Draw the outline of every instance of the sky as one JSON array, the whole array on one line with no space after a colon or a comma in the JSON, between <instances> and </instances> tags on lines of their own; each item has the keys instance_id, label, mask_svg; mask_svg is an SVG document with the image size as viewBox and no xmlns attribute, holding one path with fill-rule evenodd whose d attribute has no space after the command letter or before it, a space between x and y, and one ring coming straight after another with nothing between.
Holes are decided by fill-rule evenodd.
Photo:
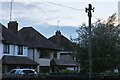
<instances>
[{"instance_id":1,"label":"sky","mask_svg":"<svg viewBox=\"0 0 120 80\"><path fill-rule=\"evenodd\" d=\"M86 12L85 11L85 7L88 8L88 4L92 4L92 5L95 9L94 8L94 12L92 12L92 23L93 23L99 19L104 20L105 20L114 13L117 13L118 15L118 1L120 0L84 0L86 1L80 0L21 0L12 0L12 16L11 15L12 21L17 21L19 24L19 29L23 28L24 27L33 27L42 34L46 37L48 38L55 34L56 30L60 30L62 34L68 38L70 38L70 36L74 38L78 36L77 35L76 30L84 23L88 24L88 17ZM10 20L10 2L11 0L1 0L0 5L0 22L6 26L7 26L7 24Z\"/></svg>"}]
</instances>

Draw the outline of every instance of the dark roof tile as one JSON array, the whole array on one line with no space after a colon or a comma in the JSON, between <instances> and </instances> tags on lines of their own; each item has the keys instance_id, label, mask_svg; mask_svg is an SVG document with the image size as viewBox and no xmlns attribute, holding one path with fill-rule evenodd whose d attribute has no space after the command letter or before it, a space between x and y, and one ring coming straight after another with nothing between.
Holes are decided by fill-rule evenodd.
<instances>
[{"instance_id":1,"label":"dark roof tile","mask_svg":"<svg viewBox=\"0 0 120 80\"><path fill-rule=\"evenodd\" d=\"M56 59L52 59L51 62L51 66L69 66L67 67L74 66L78 66L77 63L72 60L71 61L69 60Z\"/></svg>"},{"instance_id":2,"label":"dark roof tile","mask_svg":"<svg viewBox=\"0 0 120 80\"><path fill-rule=\"evenodd\" d=\"M57 35L54 35L48 39L51 40L57 47L58 48L64 51L76 51L74 50L74 44L68 39L65 36L61 35L61 33L59 35L57 34ZM59 37L59 38L58 38ZM59 39L59 40L58 39ZM57 41L58 40L58 41Z\"/></svg>"},{"instance_id":3,"label":"dark roof tile","mask_svg":"<svg viewBox=\"0 0 120 80\"><path fill-rule=\"evenodd\" d=\"M3 42L13 44L21 45L25 45L24 41L20 38L16 35L18 34L13 33L11 30L7 29L4 25L0 24L2 27L2 32Z\"/></svg>"},{"instance_id":4,"label":"dark roof tile","mask_svg":"<svg viewBox=\"0 0 120 80\"><path fill-rule=\"evenodd\" d=\"M38 63L26 57L16 56L10 56L4 55L2 58L2 64L13 65L38 65Z\"/></svg>"},{"instance_id":5,"label":"dark roof tile","mask_svg":"<svg viewBox=\"0 0 120 80\"><path fill-rule=\"evenodd\" d=\"M52 49L56 49L56 46L50 41L45 37L33 28L31 27L25 27L21 29L18 33L20 37L24 40L29 47L34 48L43 48Z\"/></svg>"}]
</instances>

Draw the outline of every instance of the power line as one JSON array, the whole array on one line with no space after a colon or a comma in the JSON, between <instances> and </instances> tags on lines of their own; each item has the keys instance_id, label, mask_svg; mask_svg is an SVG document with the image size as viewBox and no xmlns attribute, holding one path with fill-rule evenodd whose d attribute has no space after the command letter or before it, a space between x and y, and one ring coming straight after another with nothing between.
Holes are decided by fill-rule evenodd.
<instances>
[{"instance_id":1,"label":"power line","mask_svg":"<svg viewBox=\"0 0 120 80\"><path fill-rule=\"evenodd\" d=\"M97 20L101 20L101 19L95 16L92 16Z\"/></svg>"},{"instance_id":2,"label":"power line","mask_svg":"<svg viewBox=\"0 0 120 80\"><path fill-rule=\"evenodd\" d=\"M60 4L52 2L50 2L46 1L46 2L51 4L60 6L64 7L75 10L79 11L83 11L84 13L84 10L83 9L79 9L67 6Z\"/></svg>"}]
</instances>

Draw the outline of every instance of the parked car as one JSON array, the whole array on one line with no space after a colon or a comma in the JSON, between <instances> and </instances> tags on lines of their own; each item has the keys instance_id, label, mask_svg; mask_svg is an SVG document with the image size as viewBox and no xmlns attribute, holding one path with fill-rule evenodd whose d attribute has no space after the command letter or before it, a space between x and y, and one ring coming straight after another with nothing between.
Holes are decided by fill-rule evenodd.
<instances>
[{"instance_id":1,"label":"parked car","mask_svg":"<svg viewBox=\"0 0 120 80\"><path fill-rule=\"evenodd\" d=\"M37 72L33 69L13 69L7 73L10 74L20 74L27 75L32 74L33 75L37 75Z\"/></svg>"}]
</instances>

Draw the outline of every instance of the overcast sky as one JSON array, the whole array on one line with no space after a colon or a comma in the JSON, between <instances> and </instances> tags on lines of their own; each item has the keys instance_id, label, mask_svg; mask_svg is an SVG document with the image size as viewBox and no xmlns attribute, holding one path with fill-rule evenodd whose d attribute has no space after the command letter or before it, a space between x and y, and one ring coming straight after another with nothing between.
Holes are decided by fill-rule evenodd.
<instances>
[{"instance_id":1,"label":"overcast sky","mask_svg":"<svg viewBox=\"0 0 120 80\"><path fill-rule=\"evenodd\" d=\"M18 21L19 25L19 29L21 29L23 27L27 27L31 26L33 27L46 37L48 38L54 34L57 29L58 29L61 30L62 34L68 38L70 38L70 36L75 37L77 36L76 31L77 28L84 23L86 23L87 25L88 20L87 13L85 13L85 7L88 7L88 4L91 3L95 8L95 12L93 12L92 22L94 23L98 19L102 19L102 20L106 19L111 15L114 13L117 13L118 15L118 1L120 0L93 0L88 0L84 1L80 0L21 0L13 0L12 16L12 20ZM1 9L0 12L0 19L1 23L5 25L6 26L10 19L10 1L12 0L2 0L0 3L2 11ZM59 25L59 27L57 28L57 25ZM59 20L59 24L58 23Z\"/></svg>"}]
</instances>

